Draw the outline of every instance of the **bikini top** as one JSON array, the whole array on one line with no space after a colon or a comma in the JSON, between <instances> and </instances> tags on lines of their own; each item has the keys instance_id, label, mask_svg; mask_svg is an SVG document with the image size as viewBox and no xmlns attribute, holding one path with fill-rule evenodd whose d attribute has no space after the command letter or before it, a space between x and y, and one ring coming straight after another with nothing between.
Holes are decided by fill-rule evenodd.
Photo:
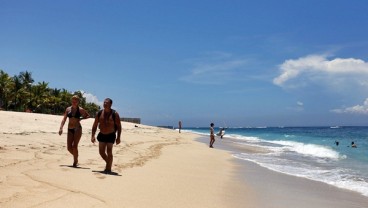
<instances>
[{"instance_id":1,"label":"bikini top","mask_svg":"<svg viewBox=\"0 0 368 208\"><path fill-rule=\"evenodd\" d=\"M76 112L73 116L72 111L71 109L69 113L68 111L67 117L72 118L72 117L77 118L79 119L81 116L81 114L79 110L79 108L78 106Z\"/></svg>"}]
</instances>

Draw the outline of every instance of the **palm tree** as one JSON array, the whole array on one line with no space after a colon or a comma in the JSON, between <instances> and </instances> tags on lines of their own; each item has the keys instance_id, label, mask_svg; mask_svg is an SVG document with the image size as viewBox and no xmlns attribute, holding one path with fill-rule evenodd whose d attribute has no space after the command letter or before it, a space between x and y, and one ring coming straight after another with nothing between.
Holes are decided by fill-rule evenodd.
<instances>
[{"instance_id":1,"label":"palm tree","mask_svg":"<svg viewBox=\"0 0 368 208\"><path fill-rule=\"evenodd\" d=\"M59 104L59 107L64 110L70 105L71 97L72 99L72 94L70 92L63 88L60 93L60 96L61 100Z\"/></svg>"},{"instance_id":2,"label":"palm tree","mask_svg":"<svg viewBox=\"0 0 368 208\"><path fill-rule=\"evenodd\" d=\"M3 107L4 107L6 111L8 108L8 102L10 99L10 92L12 88L12 84L13 84L11 77L6 73L2 70L0 70L0 108Z\"/></svg>"},{"instance_id":3,"label":"palm tree","mask_svg":"<svg viewBox=\"0 0 368 208\"><path fill-rule=\"evenodd\" d=\"M21 80L23 84L24 85L28 86L28 85L33 83L34 81L34 79L32 77L32 72L24 71L26 72L20 72L19 77Z\"/></svg>"},{"instance_id":4,"label":"palm tree","mask_svg":"<svg viewBox=\"0 0 368 208\"><path fill-rule=\"evenodd\" d=\"M32 97L31 92L32 85L34 81L34 79L32 77L32 72L24 71L26 72L20 72L19 76L18 76L20 79L22 83L23 87L28 89L29 95L28 108L31 108L31 95Z\"/></svg>"},{"instance_id":5,"label":"palm tree","mask_svg":"<svg viewBox=\"0 0 368 208\"><path fill-rule=\"evenodd\" d=\"M73 95L78 95L80 98L80 105L93 115L97 113L100 108L97 104L86 102L86 99L81 91L77 91L73 93L70 92L65 89L58 89L56 88L52 89L48 87L48 82L43 81L33 85L34 81L32 77L32 73L27 71L23 72L16 76L11 77L4 71L0 69L0 108L3 107L7 110L23 111L27 108L32 109L36 112L45 113L62 114L64 111L70 104L71 99Z\"/></svg>"},{"instance_id":6,"label":"palm tree","mask_svg":"<svg viewBox=\"0 0 368 208\"><path fill-rule=\"evenodd\" d=\"M50 89L50 96L51 96L49 100L50 102L50 106L52 109L53 114L62 114L64 109L60 108L61 96L60 98L61 92L61 90L56 88L52 89Z\"/></svg>"},{"instance_id":7,"label":"palm tree","mask_svg":"<svg viewBox=\"0 0 368 208\"><path fill-rule=\"evenodd\" d=\"M19 111L22 111L21 106L22 108L24 90L23 89L23 85L21 79L20 80L19 76L13 76L12 80L13 82L13 88L11 92L11 97L12 97L14 102L11 105L12 109Z\"/></svg>"},{"instance_id":8,"label":"palm tree","mask_svg":"<svg viewBox=\"0 0 368 208\"><path fill-rule=\"evenodd\" d=\"M96 105L98 104L92 103L86 103L83 107L84 109L88 111L91 116L91 117L95 117L100 109L100 106Z\"/></svg>"},{"instance_id":9,"label":"palm tree","mask_svg":"<svg viewBox=\"0 0 368 208\"><path fill-rule=\"evenodd\" d=\"M47 107L49 106L50 98L50 90L48 86L49 83L42 81L44 82L38 82L38 84L34 87L36 88L34 98L35 96L36 106L36 111L42 113L50 112Z\"/></svg>"}]
</instances>

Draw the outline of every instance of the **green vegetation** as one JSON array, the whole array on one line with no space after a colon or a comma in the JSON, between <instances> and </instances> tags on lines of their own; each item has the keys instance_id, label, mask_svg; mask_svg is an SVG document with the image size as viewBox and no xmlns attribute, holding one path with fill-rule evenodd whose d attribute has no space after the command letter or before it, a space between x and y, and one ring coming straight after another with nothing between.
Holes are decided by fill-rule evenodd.
<instances>
[{"instance_id":1,"label":"green vegetation","mask_svg":"<svg viewBox=\"0 0 368 208\"><path fill-rule=\"evenodd\" d=\"M79 91L72 93L64 89L50 88L47 82L42 81L35 84L31 72L26 71L12 77L2 70L0 70L0 109L13 111L42 113L59 115L63 114L66 108L71 105L71 97L77 94L80 98L80 106L87 110L92 117L99 111L100 107L94 103L87 103L85 98L83 97L83 93Z\"/></svg>"}]
</instances>

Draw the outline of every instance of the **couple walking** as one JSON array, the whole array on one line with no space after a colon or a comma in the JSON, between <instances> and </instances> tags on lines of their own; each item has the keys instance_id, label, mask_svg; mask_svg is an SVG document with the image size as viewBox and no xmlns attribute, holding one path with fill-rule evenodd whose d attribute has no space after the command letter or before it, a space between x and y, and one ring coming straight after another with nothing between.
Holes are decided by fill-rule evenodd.
<instances>
[{"instance_id":1,"label":"couple walking","mask_svg":"<svg viewBox=\"0 0 368 208\"><path fill-rule=\"evenodd\" d=\"M91 142L95 143L96 140L95 135L98 126L100 131L97 137L98 142L99 140L99 153L106 163L105 172L110 174L111 170L113 159L113 155L112 151L114 143L118 144L122 141L120 140L121 134L121 125L119 113L111 108L113 101L109 98L105 98L103 105L104 109L98 112L92 127L92 131ZM86 119L90 117L87 111L80 107L79 106L79 97L75 95L72 98L72 105L69 107L67 107L62 120L59 131L60 136L63 132L63 127L68 117L69 118L67 140L67 148L69 152L73 155L73 167L77 167L78 163L78 145L81 138L82 132L82 127L80 123L81 119Z\"/></svg>"}]
</instances>

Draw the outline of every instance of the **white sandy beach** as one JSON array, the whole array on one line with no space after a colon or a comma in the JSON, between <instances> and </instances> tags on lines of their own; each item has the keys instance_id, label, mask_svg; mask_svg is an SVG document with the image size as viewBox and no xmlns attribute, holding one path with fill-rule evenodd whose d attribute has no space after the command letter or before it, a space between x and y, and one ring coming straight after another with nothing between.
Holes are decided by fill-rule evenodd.
<instances>
[{"instance_id":1,"label":"white sandy beach","mask_svg":"<svg viewBox=\"0 0 368 208\"><path fill-rule=\"evenodd\" d=\"M225 140L216 140L215 149L208 148L206 139L198 139L198 135L186 133L179 134L177 131L141 125L137 128L131 123L123 123L122 143L114 147L113 175L108 175L101 172L104 168L104 162L98 154L98 145L90 142L90 135L93 119L82 120L83 133L79 148L79 168L71 167L73 159L66 149L66 126L61 137L57 133L62 117L58 116L27 113L5 112L0 110L0 208L33 207L135 207L232 207L255 208L307 208L311 207L330 208L365 208L368 203L368 198L356 193L309 180L273 172L252 163L234 159L231 155L231 151L226 150L232 143ZM255 152L260 150L244 147L242 151Z\"/></svg>"},{"instance_id":2,"label":"white sandy beach","mask_svg":"<svg viewBox=\"0 0 368 208\"><path fill-rule=\"evenodd\" d=\"M61 137L57 133L62 117L58 116L27 113L6 112L2 111L0 115L0 207L138 207L257 207L254 193L242 183L232 179L236 176L236 163L233 163L230 154L225 151L210 148L205 144L195 141L196 135L185 133L180 134L176 131L141 125L136 129L132 123L123 123L122 143L114 148L113 175L107 175L100 172L104 169L104 162L98 154L98 145L90 143L90 135L93 119L82 120L83 133L79 148L79 168L72 168L72 157L66 150L66 126Z\"/></svg>"}]
</instances>

